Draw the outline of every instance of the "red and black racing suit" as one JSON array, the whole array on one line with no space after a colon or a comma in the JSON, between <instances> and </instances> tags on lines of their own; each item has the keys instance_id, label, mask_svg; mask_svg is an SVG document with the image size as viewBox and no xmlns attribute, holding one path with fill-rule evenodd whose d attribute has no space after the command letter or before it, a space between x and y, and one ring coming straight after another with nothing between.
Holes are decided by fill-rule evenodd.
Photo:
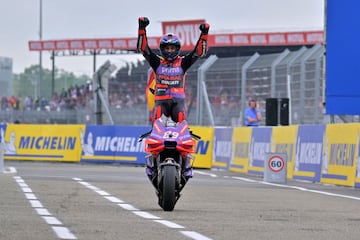
<instances>
[{"instance_id":1,"label":"red and black racing suit","mask_svg":"<svg viewBox=\"0 0 360 240\"><path fill-rule=\"evenodd\" d=\"M198 58L206 55L207 49L207 34L201 34L197 43L193 51L184 56L178 56L174 61L168 61L157 55L149 48L147 41L146 30L144 29L138 29L138 40L137 45L139 52L141 52L156 74L155 99L155 104L154 106L152 120L160 118L162 114L168 117L170 116L174 122L180 122L186 119L185 88L185 73L195 62Z\"/></svg>"}]
</instances>

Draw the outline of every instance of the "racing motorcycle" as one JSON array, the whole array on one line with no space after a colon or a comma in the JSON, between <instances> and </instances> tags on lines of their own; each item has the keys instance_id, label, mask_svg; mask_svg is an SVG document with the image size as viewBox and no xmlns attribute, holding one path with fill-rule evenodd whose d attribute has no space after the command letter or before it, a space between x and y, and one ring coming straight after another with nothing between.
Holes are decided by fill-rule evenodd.
<instances>
[{"instance_id":1,"label":"racing motorcycle","mask_svg":"<svg viewBox=\"0 0 360 240\"><path fill-rule=\"evenodd\" d=\"M194 151L195 145L195 140L199 140L201 138L193 133L189 129L188 123L185 119L180 123L175 123L172 119L162 115L162 117L154 121L152 130L151 131L140 136L139 142L145 139L145 152L149 154L146 156L147 168L146 172L154 187L155 187L158 198L158 203L164 211L172 211L174 208L176 203L180 197L180 193L191 176L192 178L192 168L190 164L191 155Z\"/></svg>"}]
</instances>

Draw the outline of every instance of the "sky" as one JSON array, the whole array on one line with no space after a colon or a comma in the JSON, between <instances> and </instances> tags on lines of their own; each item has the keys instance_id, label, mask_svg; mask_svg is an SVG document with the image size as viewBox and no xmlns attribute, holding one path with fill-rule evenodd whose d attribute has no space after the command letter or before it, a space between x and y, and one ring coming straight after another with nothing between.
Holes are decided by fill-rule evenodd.
<instances>
[{"instance_id":1,"label":"sky","mask_svg":"<svg viewBox=\"0 0 360 240\"><path fill-rule=\"evenodd\" d=\"M181 20L204 19L211 25L210 33L223 33L260 32L306 30L324 30L324 0L223 0L219 1L199 0L166 1L152 0L44 0L0 0L0 57L10 57L13 61L13 72L17 74L24 72L24 69L39 63L39 52L29 51L28 44L29 40L39 40L42 32L42 40L92 38L110 38L137 37L138 16L147 16L150 20L150 24L147 29L148 36L162 36L161 21L176 21ZM93 58L89 56L66 56L56 58L55 64L57 68L77 74L85 74L92 75L93 65ZM119 67L125 62L142 56L111 55L97 57L97 62L99 66L107 60ZM48 69L52 68L49 52L43 52L42 57L43 67ZM40 31L40 15L42 15L42 31ZM42 11L40 11L40 5L42 1Z\"/></svg>"}]
</instances>

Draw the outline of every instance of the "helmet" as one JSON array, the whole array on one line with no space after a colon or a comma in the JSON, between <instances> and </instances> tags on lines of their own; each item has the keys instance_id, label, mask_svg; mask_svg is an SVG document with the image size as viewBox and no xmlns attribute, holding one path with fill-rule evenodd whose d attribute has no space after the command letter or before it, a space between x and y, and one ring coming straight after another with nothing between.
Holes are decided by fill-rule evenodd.
<instances>
[{"instance_id":1,"label":"helmet","mask_svg":"<svg viewBox=\"0 0 360 240\"><path fill-rule=\"evenodd\" d=\"M179 41L178 37L171 33L168 33L161 38L160 43L160 51L162 56L167 60L173 60L179 55L181 47L180 41ZM176 51L170 53L165 51L165 47L169 45L172 45L176 47Z\"/></svg>"}]
</instances>

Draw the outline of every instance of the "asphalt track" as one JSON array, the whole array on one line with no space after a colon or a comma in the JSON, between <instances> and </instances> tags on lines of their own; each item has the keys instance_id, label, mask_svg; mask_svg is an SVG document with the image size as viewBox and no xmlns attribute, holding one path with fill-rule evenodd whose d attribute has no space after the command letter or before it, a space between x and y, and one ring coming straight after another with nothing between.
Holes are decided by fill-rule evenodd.
<instances>
[{"instance_id":1,"label":"asphalt track","mask_svg":"<svg viewBox=\"0 0 360 240\"><path fill-rule=\"evenodd\" d=\"M273 184L262 182L263 178L222 171L198 170L183 191L182 196L172 212L165 212L158 206L155 193L144 173L144 168L131 166L70 163L22 162L6 161L5 166L6 173L0 174L0 240L33 240L80 239L89 240L142 239L146 240L171 239L175 240L190 239L202 240L279 239L327 239L360 239L360 190L354 188L293 181L289 181L285 184Z\"/></svg>"}]
</instances>

